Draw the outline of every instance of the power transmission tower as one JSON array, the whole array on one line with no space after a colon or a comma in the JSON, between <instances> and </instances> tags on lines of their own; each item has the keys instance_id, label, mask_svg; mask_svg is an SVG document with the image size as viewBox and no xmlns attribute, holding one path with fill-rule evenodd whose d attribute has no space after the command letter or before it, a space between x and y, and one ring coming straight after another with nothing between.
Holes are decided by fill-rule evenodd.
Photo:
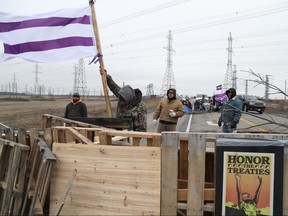
<instances>
[{"instance_id":1,"label":"power transmission tower","mask_svg":"<svg viewBox=\"0 0 288 216\"><path fill-rule=\"evenodd\" d=\"M39 85L38 81L39 81L38 75L40 72L39 73L39 68L38 63L36 63L35 68L35 76L34 91L34 95L37 95L38 92L40 95L39 89Z\"/></svg>"},{"instance_id":2,"label":"power transmission tower","mask_svg":"<svg viewBox=\"0 0 288 216\"><path fill-rule=\"evenodd\" d=\"M245 95L248 95L248 80L245 80Z\"/></svg>"},{"instance_id":3,"label":"power transmission tower","mask_svg":"<svg viewBox=\"0 0 288 216\"><path fill-rule=\"evenodd\" d=\"M84 63L84 59L82 57L80 60L79 58L78 64L79 65L75 66L75 71L74 84L73 91L76 92L77 92L82 96L86 95L87 89L86 75Z\"/></svg>"},{"instance_id":4,"label":"power transmission tower","mask_svg":"<svg viewBox=\"0 0 288 216\"><path fill-rule=\"evenodd\" d=\"M228 46L227 51L228 49L228 55L227 70L225 76L224 82L223 85L223 89L224 91L230 88L231 86L232 88L232 81L233 77L232 70L232 51L233 53L232 46L232 35L230 31L228 39Z\"/></svg>"},{"instance_id":5,"label":"power transmission tower","mask_svg":"<svg viewBox=\"0 0 288 216\"><path fill-rule=\"evenodd\" d=\"M163 48L167 50L167 64L165 73L162 85L160 94L161 96L165 96L168 89L171 88L176 88L174 76L173 71L172 65L173 67L172 55L175 51L172 47L173 40L171 31L170 29L167 36L168 42L167 47L165 47Z\"/></svg>"},{"instance_id":6,"label":"power transmission tower","mask_svg":"<svg viewBox=\"0 0 288 216\"><path fill-rule=\"evenodd\" d=\"M147 87L146 96L150 96L149 97L153 95L154 95L153 85L151 82Z\"/></svg>"},{"instance_id":7,"label":"power transmission tower","mask_svg":"<svg viewBox=\"0 0 288 216\"><path fill-rule=\"evenodd\" d=\"M269 97L269 75L266 75L266 78L265 83L266 81L265 90L265 99L267 100Z\"/></svg>"},{"instance_id":8,"label":"power transmission tower","mask_svg":"<svg viewBox=\"0 0 288 216\"><path fill-rule=\"evenodd\" d=\"M13 76L12 89L12 93L15 95L17 95L17 87L16 76L14 72Z\"/></svg>"},{"instance_id":9,"label":"power transmission tower","mask_svg":"<svg viewBox=\"0 0 288 216\"><path fill-rule=\"evenodd\" d=\"M233 65L234 69L233 67L232 78L232 89L233 87L236 91L237 89L237 72L236 65Z\"/></svg>"}]
</instances>

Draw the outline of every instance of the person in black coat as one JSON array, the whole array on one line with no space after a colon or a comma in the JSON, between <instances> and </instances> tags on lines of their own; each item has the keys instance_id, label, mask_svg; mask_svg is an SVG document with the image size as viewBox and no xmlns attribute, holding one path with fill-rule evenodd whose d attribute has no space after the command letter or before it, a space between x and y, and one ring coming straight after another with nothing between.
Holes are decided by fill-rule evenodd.
<instances>
[{"instance_id":1,"label":"person in black coat","mask_svg":"<svg viewBox=\"0 0 288 216\"><path fill-rule=\"evenodd\" d=\"M81 101L79 93L75 93L74 92L72 101L66 106L65 116L63 117L67 118L82 117L87 117L87 111L86 104Z\"/></svg>"}]
</instances>

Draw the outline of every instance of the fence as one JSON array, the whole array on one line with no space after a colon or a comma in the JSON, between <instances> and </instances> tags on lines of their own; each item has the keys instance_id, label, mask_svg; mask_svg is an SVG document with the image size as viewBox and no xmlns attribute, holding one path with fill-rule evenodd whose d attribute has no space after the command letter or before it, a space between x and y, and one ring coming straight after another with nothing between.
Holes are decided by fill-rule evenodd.
<instances>
[{"instance_id":1,"label":"fence","mask_svg":"<svg viewBox=\"0 0 288 216\"><path fill-rule=\"evenodd\" d=\"M214 151L214 146L217 139L221 137L232 138L263 139L284 140L288 140L288 135L274 134L224 134L220 133L216 134L210 133L174 133L162 132L162 163L161 172L162 176L161 193L161 215L176 215L179 210L185 215L202 215L206 212L214 212L215 187L213 188L214 177L212 184L205 184L205 173L207 178L207 174L215 171L215 165L214 161L210 159L210 166L207 166L205 156L209 152ZM288 183L287 179L288 175L288 145L284 150L284 170L283 205L283 215L288 215ZM179 183L179 175L187 181L187 188L183 189Z\"/></svg>"}]
</instances>

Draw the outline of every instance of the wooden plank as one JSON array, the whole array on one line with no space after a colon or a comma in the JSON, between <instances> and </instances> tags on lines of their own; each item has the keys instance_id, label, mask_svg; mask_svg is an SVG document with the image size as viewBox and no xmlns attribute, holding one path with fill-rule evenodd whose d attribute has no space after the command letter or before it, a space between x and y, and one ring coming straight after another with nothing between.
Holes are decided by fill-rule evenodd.
<instances>
[{"instance_id":1,"label":"wooden plank","mask_svg":"<svg viewBox=\"0 0 288 216\"><path fill-rule=\"evenodd\" d=\"M188 179L188 141L184 140L180 140L179 160L179 174L178 174L180 179Z\"/></svg>"},{"instance_id":2,"label":"wooden plank","mask_svg":"<svg viewBox=\"0 0 288 216\"><path fill-rule=\"evenodd\" d=\"M205 188L204 191L204 200L202 201L214 201L215 199L215 188ZM187 197L188 189L178 189L177 192L177 199L178 203L179 201L183 201L187 202Z\"/></svg>"},{"instance_id":3,"label":"wooden plank","mask_svg":"<svg viewBox=\"0 0 288 216\"><path fill-rule=\"evenodd\" d=\"M100 145L112 145L112 136L110 135L108 135L108 131L101 131L100 133L99 131L99 135Z\"/></svg>"},{"instance_id":4,"label":"wooden plank","mask_svg":"<svg viewBox=\"0 0 288 216\"><path fill-rule=\"evenodd\" d=\"M203 205L203 211L208 212L214 212L215 208L214 203L205 203L207 204ZM177 206L178 209L186 210L187 208L187 203L186 203L180 202L182 203L178 203Z\"/></svg>"},{"instance_id":5,"label":"wooden plank","mask_svg":"<svg viewBox=\"0 0 288 216\"><path fill-rule=\"evenodd\" d=\"M62 123L64 122L60 119L56 119L55 121L55 125L58 126L64 126L62 125L66 123Z\"/></svg>"},{"instance_id":6,"label":"wooden plank","mask_svg":"<svg viewBox=\"0 0 288 216\"><path fill-rule=\"evenodd\" d=\"M67 215L139 215L160 215L161 153L161 148L140 146L136 148L132 146L89 145L77 145L54 143L53 152L59 161L52 171L50 198L50 212L53 212L73 171L77 169L77 181L74 182L68 194L63 208L60 214Z\"/></svg>"},{"instance_id":7,"label":"wooden plank","mask_svg":"<svg viewBox=\"0 0 288 216\"><path fill-rule=\"evenodd\" d=\"M18 136L17 134L18 138L18 143L20 143L24 145L27 145L27 134L26 129L20 128L18 131Z\"/></svg>"},{"instance_id":8,"label":"wooden plank","mask_svg":"<svg viewBox=\"0 0 288 216\"><path fill-rule=\"evenodd\" d=\"M53 138L52 128L48 128L44 129L44 139L47 144L50 148L52 148Z\"/></svg>"},{"instance_id":9,"label":"wooden plank","mask_svg":"<svg viewBox=\"0 0 288 216\"><path fill-rule=\"evenodd\" d=\"M153 146L156 147L161 147L162 137L158 135L156 137L154 133L153 138Z\"/></svg>"},{"instance_id":10,"label":"wooden plank","mask_svg":"<svg viewBox=\"0 0 288 216\"><path fill-rule=\"evenodd\" d=\"M93 144L93 142L86 137L81 134L76 130L73 128L70 127L66 129L70 132L71 132L71 133L73 136L75 138L79 140L80 140L81 143L86 144Z\"/></svg>"},{"instance_id":11,"label":"wooden plank","mask_svg":"<svg viewBox=\"0 0 288 216\"><path fill-rule=\"evenodd\" d=\"M132 130L133 129L132 126L133 122L132 118L101 118L103 117L97 118L87 118L80 117L76 118L72 118L71 120L82 122L89 124L95 125L107 128L122 129L128 129Z\"/></svg>"},{"instance_id":12,"label":"wooden plank","mask_svg":"<svg viewBox=\"0 0 288 216\"><path fill-rule=\"evenodd\" d=\"M42 120L41 125L42 129L51 128L52 126L52 117L47 115L42 115Z\"/></svg>"},{"instance_id":13,"label":"wooden plank","mask_svg":"<svg viewBox=\"0 0 288 216\"><path fill-rule=\"evenodd\" d=\"M171 133L163 132L162 135L163 141L162 145L162 149L161 176L162 181L161 188L161 215L177 215L177 188L178 166L178 152L179 140L179 136L177 132Z\"/></svg>"},{"instance_id":14,"label":"wooden plank","mask_svg":"<svg viewBox=\"0 0 288 216\"><path fill-rule=\"evenodd\" d=\"M10 128L6 128L5 131L5 139L7 140L14 141L14 133L12 129Z\"/></svg>"},{"instance_id":15,"label":"wooden plank","mask_svg":"<svg viewBox=\"0 0 288 216\"><path fill-rule=\"evenodd\" d=\"M141 138L139 137L134 137L133 140L133 146L140 146L140 142Z\"/></svg>"},{"instance_id":16,"label":"wooden plank","mask_svg":"<svg viewBox=\"0 0 288 216\"><path fill-rule=\"evenodd\" d=\"M27 161L29 153L28 151L23 151L21 152L20 163L19 161L20 168L18 172L18 178L16 183L14 187L14 196L16 191L15 189L17 188L17 193L21 196L14 197L14 201L13 212L14 215L20 215L21 211L22 204L23 200L23 196L26 184L26 180L27 180L26 176L27 172Z\"/></svg>"},{"instance_id":17,"label":"wooden plank","mask_svg":"<svg viewBox=\"0 0 288 216\"><path fill-rule=\"evenodd\" d=\"M187 199L188 197L187 206L187 215L203 215L204 193L205 171L205 156L206 136L199 134L189 134L188 137L189 158L188 183L188 192Z\"/></svg>"},{"instance_id":18,"label":"wooden plank","mask_svg":"<svg viewBox=\"0 0 288 216\"><path fill-rule=\"evenodd\" d=\"M1 215L8 215L10 207L12 201L11 197L12 199L13 190L15 182L16 179L15 179L19 165L21 154L21 150L19 145L16 145L10 152L8 170L7 183L7 187L3 195L3 203L1 211Z\"/></svg>"}]
</instances>

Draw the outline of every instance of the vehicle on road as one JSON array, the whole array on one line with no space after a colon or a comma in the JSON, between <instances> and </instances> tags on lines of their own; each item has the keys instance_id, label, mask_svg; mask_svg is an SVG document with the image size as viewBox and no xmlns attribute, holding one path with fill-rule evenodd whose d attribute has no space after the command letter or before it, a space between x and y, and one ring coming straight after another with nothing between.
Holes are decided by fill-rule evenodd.
<instances>
[{"instance_id":1,"label":"vehicle on road","mask_svg":"<svg viewBox=\"0 0 288 216\"><path fill-rule=\"evenodd\" d=\"M265 102L258 99L256 96L252 95L238 95L240 99L241 99L243 104L242 109L242 110L247 112L250 111L256 111L260 114L261 114L265 111L266 107Z\"/></svg>"}]
</instances>

